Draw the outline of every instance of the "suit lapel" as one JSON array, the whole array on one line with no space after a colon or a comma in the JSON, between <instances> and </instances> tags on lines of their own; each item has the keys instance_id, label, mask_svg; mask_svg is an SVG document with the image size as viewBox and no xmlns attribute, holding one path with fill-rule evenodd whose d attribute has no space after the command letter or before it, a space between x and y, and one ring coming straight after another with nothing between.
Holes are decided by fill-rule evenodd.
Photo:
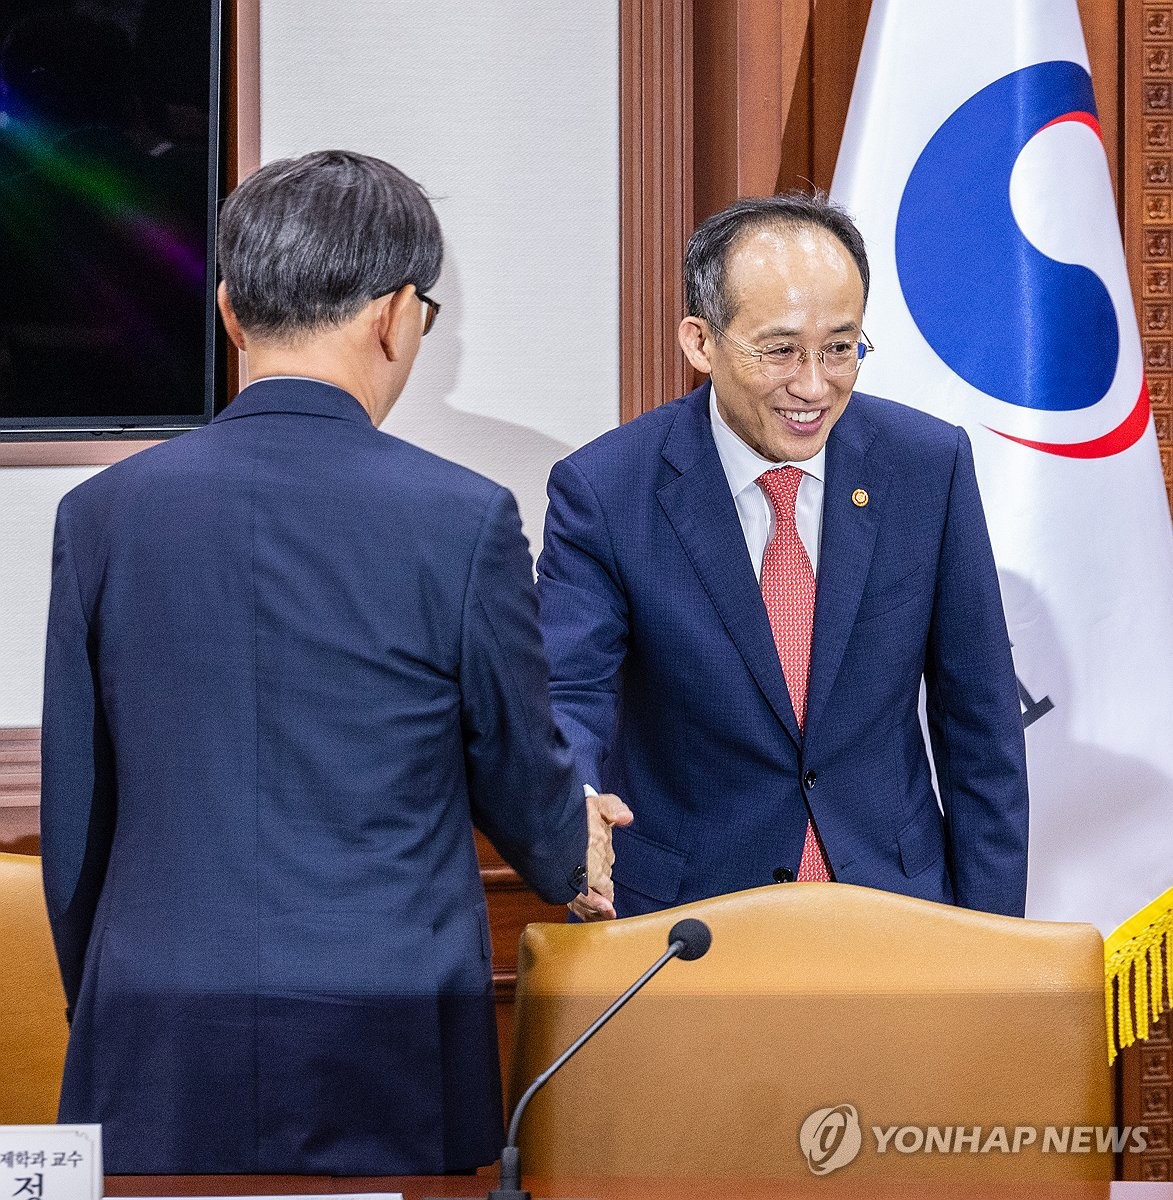
<instances>
[{"instance_id":1,"label":"suit lapel","mask_svg":"<svg viewBox=\"0 0 1173 1200\"><path fill-rule=\"evenodd\" d=\"M665 459L681 473L658 490L659 501L714 607L757 684L796 745L801 739L759 587L748 553L734 502L712 435L708 415L708 384L686 397L661 451Z\"/></svg>"},{"instance_id":2,"label":"suit lapel","mask_svg":"<svg viewBox=\"0 0 1173 1200\"><path fill-rule=\"evenodd\" d=\"M875 436L874 428L849 405L828 438L823 516L808 697L807 734L816 725L838 673L870 569L889 480L889 470L867 453ZM866 504L859 504L854 500L860 490L866 493Z\"/></svg>"}]
</instances>

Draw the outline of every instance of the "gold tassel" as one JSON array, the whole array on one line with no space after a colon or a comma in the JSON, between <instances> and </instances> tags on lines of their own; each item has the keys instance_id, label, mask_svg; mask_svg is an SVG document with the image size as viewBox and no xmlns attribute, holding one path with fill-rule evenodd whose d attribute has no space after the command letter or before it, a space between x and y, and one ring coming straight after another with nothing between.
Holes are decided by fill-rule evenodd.
<instances>
[{"instance_id":1,"label":"gold tassel","mask_svg":"<svg viewBox=\"0 0 1173 1200\"><path fill-rule=\"evenodd\" d=\"M1113 1062L1118 1052L1118 1038L1115 1018L1116 1010L1114 991L1117 981L1113 977L1106 982L1105 993L1105 1014L1108 1039L1109 1064Z\"/></svg>"},{"instance_id":2,"label":"gold tassel","mask_svg":"<svg viewBox=\"0 0 1173 1200\"><path fill-rule=\"evenodd\" d=\"M1121 1049L1134 1045L1135 1039L1132 1013L1134 992L1132 982L1135 976L1135 968L1130 960L1118 977L1117 1003L1118 1007L1118 1023Z\"/></svg>"},{"instance_id":3,"label":"gold tassel","mask_svg":"<svg viewBox=\"0 0 1173 1200\"><path fill-rule=\"evenodd\" d=\"M1170 956L1173 949L1173 892L1172 888L1120 926L1105 940L1105 998L1110 1064L1122 1049L1148 1037L1152 1026L1171 1005L1170 986L1173 971Z\"/></svg>"},{"instance_id":4,"label":"gold tassel","mask_svg":"<svg viewBox=\"0 0 1173 1200\"><path fill-rule=\"evenodd\" d=\"M1163 1009L1168 1008L1168 1002L1165 992L1165 955L1169 953L1169 941L1166 935L1159 946L1155 946L1150 953L1150 958L1153 963L1153 993L1156 999L1156 1015L1160 1016Z\"/></svg>"},{"instance_id":5,"label":"gold tassel","mask_svg":"<svg viewBox=\"0 0 1173 1200\"><path fill-rule=\"evenodd\" d=\"M1149 1033L1149 1018L1151 1010L1150 977L1148 968L1149 958L1149 951L1147 947L1133 965L1133 997L1135 1009L1136 1035L1137 1040L1146 1040Z\"/></svg>"}]
</instances>

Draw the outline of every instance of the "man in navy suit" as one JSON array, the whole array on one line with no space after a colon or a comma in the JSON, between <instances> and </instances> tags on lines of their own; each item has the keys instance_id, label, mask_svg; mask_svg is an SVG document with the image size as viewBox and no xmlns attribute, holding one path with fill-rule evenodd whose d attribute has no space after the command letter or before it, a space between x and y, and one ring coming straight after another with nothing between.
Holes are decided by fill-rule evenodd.
<instances>
[{"instance_id":1,"label":"man in navy suit","mask_svg":"<svg viewBox=\"0 0 1173 1200\"><path fill-rule=\"evenodd\" d=\"M583 782L623 794L636 820L615 833L615 905L620 917L795 877L837 880L997 913L1023 915L1027 864L1027 796L1023 726L999 588L966 433L902 405L852 391L869 344L862 327L869 272L862 238L848 218L824 199L793 194L739 202L703 222L690 241L686 265L688 312L678 336L691 365L710 378L697 390L599 438L554 467L538 584L542 625L552 669L555 712L572 743ZM923 680L937 791L917 713ZM795 486L785 505L774 494L785 477Z\"/></svg>"},{"instance_id":2,"label":"man in navy suit","mask_svg":"<svg viewBox=\"0 0 1173 1200\"><path fill-rule=\"evenodd\" d=\"M461 1171L494 1161L503 1138L487 915L472 832L474 823L547 901L580 900L591 916L610 915L606 820L627 819L615 797L592 804L590 836L580 783L550 711L529 554L512 494L486 479L379 432L440 306L424 294L438 279L443 244L434 213L419 187L388 164L353 153L325 152L266 165L225 203L220 225L221 310L231 337L247 353L252 382L213 423L105 470L63 499L56 528L45 685L42 804L45 890L72 1022L60 1108L61 1121L102 1123L106 1168L115 1173L283 1172L364 1175Z\"/></svg>"}]
</instances>

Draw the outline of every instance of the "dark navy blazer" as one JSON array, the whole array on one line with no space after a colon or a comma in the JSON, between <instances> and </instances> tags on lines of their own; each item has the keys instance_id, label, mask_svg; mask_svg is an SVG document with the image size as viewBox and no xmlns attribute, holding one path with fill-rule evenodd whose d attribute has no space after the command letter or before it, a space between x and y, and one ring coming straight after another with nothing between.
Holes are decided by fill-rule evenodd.
<instances>
[{"instance_id":1,"label":"dark navy blazer","mask_svg":"<svg viewBox=\"0 0 1173 1200\"><path fill-rule=\"evenodd\" d=\"M630 828L614 830L616 905L621 917L764 884L798 867L809 810L818 824L836 880L994 912L1023 915L1027 864L1027 795L1023 725L999 588L966 433L905 406L856 392L828 438L823 522L805 734L798 730L758 584L711 430L708 385L610 432L554 466L538 584L542 625L551 664L556 713L574 748L583 780L625 797L636 816ZM938 807L917 708L922 677L941 803Z\"/></svg>"},{"instance_id":2,"label":"dark navy blazer","mask_svg":"<svg viewBox=\"0 0 1173 1200\"><path fill-rule=\"evenodd\" d=\"M587 837L581 787L551 716L529 556L513 497L496 484L375 430L354 397L324 383L276 379L253 384L212 423L103 471L62 500L55 539L43 727L43 843L46 895L72 1019L60 1119L102 1123L107 1169L113 1172L303 1172L366 1175L436 1172L492 1162L503 1136L486 907L474 845L473 822L549 901L569 901Z\"/></svg>"}]
</instances>

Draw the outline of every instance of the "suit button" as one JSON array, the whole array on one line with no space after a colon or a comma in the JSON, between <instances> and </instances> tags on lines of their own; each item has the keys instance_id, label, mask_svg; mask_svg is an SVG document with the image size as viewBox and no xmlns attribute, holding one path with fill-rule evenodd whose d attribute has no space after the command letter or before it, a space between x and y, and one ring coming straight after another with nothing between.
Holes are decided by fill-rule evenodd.
<instances>
[{"instance_id":1,"label":"suit button","mask_svg":"<svg viewBox=\"0 0 1173 1200\"><path fill-rule=\"evenodd\" d=\"M774 882L779 883L786 883L795 881L795 873L790 867L778 867L773 870L772 875Z\"/></svg>"},{"instance_id":2,"label":"suit button","mask_svg":"<svg viewBox=\"0 0 1173 1200\"><path fill-rule=\"evenodd\" d=\"M812 789L815 785L817 778L816 772L809 770L804 774L802 782L806 789Z\"/></svg>"},{"instance_id":3,"label":"suit button","mask_svg":"<svg viewBox=\"0 0 1173 1200\"><path fill-rule=\"evenodd\" d=\"M573 871L571 877L572 886L579 888L584 884L587 878L587 868L583 865L579 865Z\"/></svg>"}]
</instances>

